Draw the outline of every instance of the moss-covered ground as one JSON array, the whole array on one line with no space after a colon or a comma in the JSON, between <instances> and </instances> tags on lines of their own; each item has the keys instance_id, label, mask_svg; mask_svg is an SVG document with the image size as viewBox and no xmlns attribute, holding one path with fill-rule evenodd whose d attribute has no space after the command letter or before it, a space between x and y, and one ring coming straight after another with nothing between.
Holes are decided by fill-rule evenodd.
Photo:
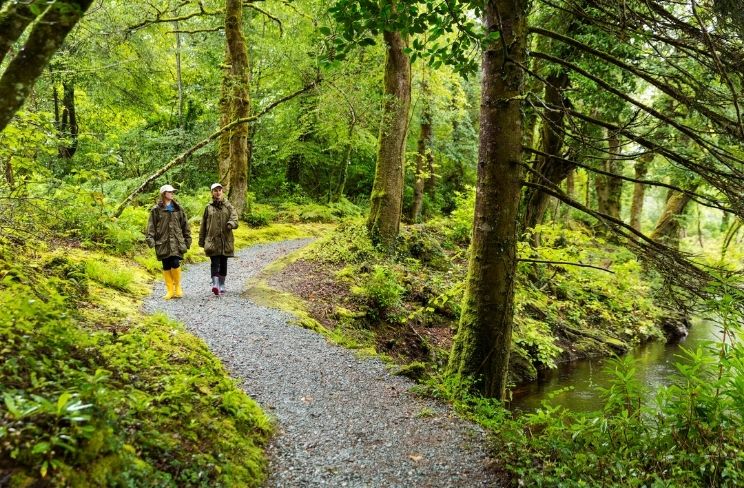
<instances>
[{"instance_id":1,"label":"moss-covered ground","mask_svg":"<svg viewBox=\"0 0 744 488\"><path fill-rule=\"evenodd\" d=\"M150 292L152 279L159 279L159 264L150 251L137 245L126 254L117 254L105 246L84 246L67 238L49 245L36 242L33 248L0 242L0 443L0 485L17 487L30 486L259 486L265 476L264 444L273 429L267 417L228 375L219 361L210 353L204 343L162 315L146 316L140 310L141 299ZM311 236L323 232L323 225L276 225L252 229L244 225L236 231L236 243L239 248L256 243ZM195 243L186 257L186 263L204 259Z\"/></svg>"}]
</instances>

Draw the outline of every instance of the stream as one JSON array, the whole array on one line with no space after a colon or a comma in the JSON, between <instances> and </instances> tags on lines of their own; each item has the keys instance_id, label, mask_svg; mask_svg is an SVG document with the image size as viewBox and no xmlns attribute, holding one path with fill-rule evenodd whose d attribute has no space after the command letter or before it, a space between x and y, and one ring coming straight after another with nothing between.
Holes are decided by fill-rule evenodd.
<instances>
[{"instance_id":1,"label":"stream","mask_svg":"<svg viewBox=\"0 0 744 488\"><path fill-rule=\"evenodd\" d=\"M515 387L512 391L511 409L527 412L539 408L543 401L556 394L550 403L554 405L560 405L570 410L579 412L597 410L602 406L601 388L607 388L613 375L604 370L608 358L593 358L560 364L557 369L540 371L536 382ZM675 364L681 361L682 347L693 350L706 341L720 340L720 329L711 321L695 320L687 337L675 344L667 344L659 342L650 343L629 352L636 360L636 376L651 394L659 388L671 384L678 373ZM572 388L562 392L558 390Z\"/></svg>"}]
</instances>

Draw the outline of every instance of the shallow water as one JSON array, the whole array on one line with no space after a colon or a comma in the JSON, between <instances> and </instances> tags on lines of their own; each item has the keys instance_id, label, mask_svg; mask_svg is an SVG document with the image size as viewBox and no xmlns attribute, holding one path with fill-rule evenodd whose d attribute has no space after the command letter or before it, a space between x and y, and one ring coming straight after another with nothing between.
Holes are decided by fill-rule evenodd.
<instances>
[{"instance_id":1,"label":"shallow water","mask_svg":"<svg viewBox=\"0 0 744 488\"><path fill-rule=\"evenodd\" d=\"M513 399L509 407L514 410L530 411L540 407L543 401L554 395L550 403L575 411L589 411L598 409L602 406L601 388L608 388L612 375L605 370L606 357L576 361L559 365L558 369L541 371L537 381L514 388L512 392ZM713 322L697 320L690 329L688 336L677 344L651 343L643 346L629 353L637 360L636 367L637 378L652 392L663 386L670 385L678 374L675 364L683 360L681 348L695 349L706 341L716 340L720 339L720 330ZM559 391L570 387L573 389L563 391Z\"/></svg>"}]
</instances>

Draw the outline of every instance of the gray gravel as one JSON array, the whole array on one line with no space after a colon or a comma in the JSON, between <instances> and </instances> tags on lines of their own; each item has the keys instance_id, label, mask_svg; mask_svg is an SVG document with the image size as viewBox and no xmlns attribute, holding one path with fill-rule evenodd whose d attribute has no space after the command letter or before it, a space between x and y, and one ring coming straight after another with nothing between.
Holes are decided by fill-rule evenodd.
<instances>
[{"instance_id":1,"label":"gray gravel","mask_svg":"<svg viewBox=\"0 0 744 488\"><path fill-rule=\"evenodd\" d=\"M485 435L479 428L458 418L445 406L410 392L413 383L405 378L393 376L384 364L376 359L358 357L354 352L330 343L320 335L295 325L294 317L285 312L259 306L240 296L244 282L272 261L307 244L310 240L295 240L250 247L228 262L227 293L221 299L210 292L209 263L191 265L183 274L184 299L163 301L164 285L159 282L145 304L146 311L163 311L203 339L245 389L277 421L278 431L268 449L270 463L267 487L347 486L352 487L466 487L497 486L496 476L486 468Z\"/></svg>"}]
</instances>

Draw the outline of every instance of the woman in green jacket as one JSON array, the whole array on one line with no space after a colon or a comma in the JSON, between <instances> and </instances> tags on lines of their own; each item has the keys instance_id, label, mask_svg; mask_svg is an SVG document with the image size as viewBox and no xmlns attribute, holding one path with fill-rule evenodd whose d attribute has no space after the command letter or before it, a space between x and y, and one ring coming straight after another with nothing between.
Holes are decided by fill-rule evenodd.
<instances>
[{"instance_id":1,"label":"woman in green jacket","mask_svg":"<svg viewBox=\"0 0 744 488\"><path fill-rule=\"evenodd\" d=\"M183 296L183 291L181 287L181 275L180 262L191 245L192 241L188 220L184 210L174 199L175 189L170 185L165 184L160 189L160 198L156 205L151 209L147 227L147 233L146 237L148 245L155 248L156 256L163 264L163 274L166 286L166 294L163 299L179 298Z\"/></svg>"},{"instance_id":2,"label":"woman in green jacket","mask_svg":"<svg viewBox=\"0 0 744 488\"><path fill-rule=\"evenodd\" d=\"M227 257L234 257L234 239L232 230L238 228L238 217L235 209L224 197L223 187L219 182L211 185L212 202L206 206L202 219L199 236L199 246L204 248L206 255L210 257L211 263L212 292L216 295L221 295L225 293L225 279L227 272Z\"/></svg>"}]
</instances>

